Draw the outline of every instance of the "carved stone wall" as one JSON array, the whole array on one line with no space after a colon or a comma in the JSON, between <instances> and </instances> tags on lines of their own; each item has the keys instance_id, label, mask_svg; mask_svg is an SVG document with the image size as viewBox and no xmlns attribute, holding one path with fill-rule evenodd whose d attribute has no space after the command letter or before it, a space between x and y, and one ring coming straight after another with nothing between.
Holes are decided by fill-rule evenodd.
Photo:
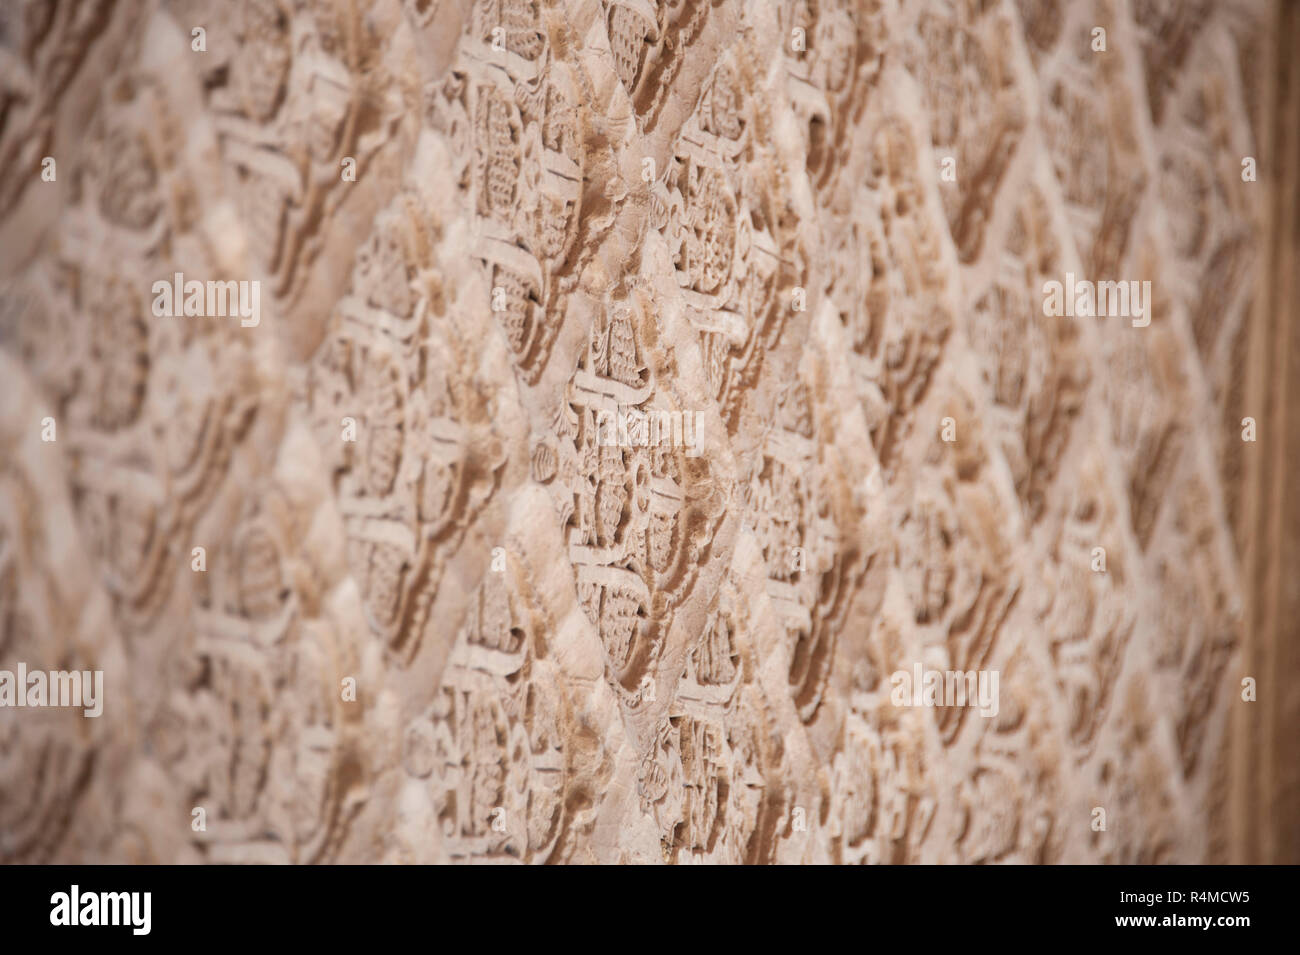
<instances>
[{"instance_id":1,"label":"carved stone wall","mask_svg":"<svg viewBox=\"0 0 1300 955\"><path fill-rule=\"evenodd\" d=\"M1155 862L1300 860L1295 559L1300 533L1287 465L1300 442L1295 392L1300 27L1293 7L1267 0L231 0L13 0L0 10L0 669L103 670L104 714L0 707L0 862ZM896 705L894 674L915 669L999 674L998 710ZM1046 315L1045 289L1066 279L1150 284L1145 317ZM257 309L230 317L159 307L159 287L195 281L253 290Z\"/></svg>"}]
</instances>

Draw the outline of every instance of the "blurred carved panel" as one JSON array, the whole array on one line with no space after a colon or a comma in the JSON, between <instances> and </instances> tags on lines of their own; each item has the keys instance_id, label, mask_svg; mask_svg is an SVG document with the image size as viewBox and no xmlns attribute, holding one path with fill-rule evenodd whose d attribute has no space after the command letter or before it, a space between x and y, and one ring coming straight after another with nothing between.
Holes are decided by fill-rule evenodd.
<instances>
[{"instance_id":1,"label":"blurred carved panel","mask_svg":"<svg viewBox=\"0 0 1300 955\"><path fill-rule=\"evenodd\" d=\"M1286 473L1296 450L1297 27L1294 9L1272 1L1032 0L13 0L0 13L0 666L104 672L103 715L0 707L0 862L1147 863L1300 858L1294 573L1300 513ZM996 674L994 707L899 705L898 673ZM1045 290L1074 280L1150 288L1130 315L1050 314Z\"/></svg>"}]
</instances>

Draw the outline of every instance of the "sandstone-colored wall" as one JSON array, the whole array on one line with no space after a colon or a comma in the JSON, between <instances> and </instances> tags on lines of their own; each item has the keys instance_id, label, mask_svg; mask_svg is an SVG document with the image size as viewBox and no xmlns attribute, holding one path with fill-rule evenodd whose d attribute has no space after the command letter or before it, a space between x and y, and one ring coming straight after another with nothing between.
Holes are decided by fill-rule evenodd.
<instances>
[{"instance_id":1,"label":"sandstone-colored wall","mask_svg":"<svg viewBox=\"0 0 1300 955\"><path fill-rule=\"evenodd\" d=\"M1295 313L1297 106L1295 9L1271 2L764 0L64 0L4 4L0 37L0 668L103 669L104 715L0 708L0 862L1169 862L1300 859L1294 580L1300 520L1288 500ZM917 667L999 674L999 711L895 706L890 676ZM1150 281L1150 320L1045 316L1043 283L1077 279ZM156 315L154 282L258 281L259 319ZM681 442L601 444L601 414L632 409L687 423Z\"/></svg>"}]
</instances>

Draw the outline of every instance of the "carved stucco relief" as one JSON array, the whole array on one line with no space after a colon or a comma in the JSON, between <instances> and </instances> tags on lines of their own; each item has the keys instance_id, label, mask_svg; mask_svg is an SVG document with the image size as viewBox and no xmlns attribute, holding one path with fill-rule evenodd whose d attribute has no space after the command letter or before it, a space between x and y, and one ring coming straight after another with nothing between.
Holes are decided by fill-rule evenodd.
<instances>
[{"instance_id":1,"label":"carved stucco relief","mask_svg":"<svg viewBox=\"0 0 1300 955\"><path fill-rule=\"evenodd\" d=\"M1244 181L1242 157L1265 156L1266 101L1255 56L1268 44L1274 4L920 0L270 0L80 3L10 3L0 19L0 665L105 671L102 717L0 711L0 860L11 861L810 863L1215 861L1239 850L1227 823L1234 721L1250 659L1253 466L1241 434L1255 364L1271 177ZM1045 315L1044 284L1066 277L1150 282L1149 321ZM893 675L914 669L999 674L997 710L897 705ZM259 320L157 313L154 282L256 282ZM631 440L610 440L610 422L632 416Z\"/></svg>"}]
</instances>

